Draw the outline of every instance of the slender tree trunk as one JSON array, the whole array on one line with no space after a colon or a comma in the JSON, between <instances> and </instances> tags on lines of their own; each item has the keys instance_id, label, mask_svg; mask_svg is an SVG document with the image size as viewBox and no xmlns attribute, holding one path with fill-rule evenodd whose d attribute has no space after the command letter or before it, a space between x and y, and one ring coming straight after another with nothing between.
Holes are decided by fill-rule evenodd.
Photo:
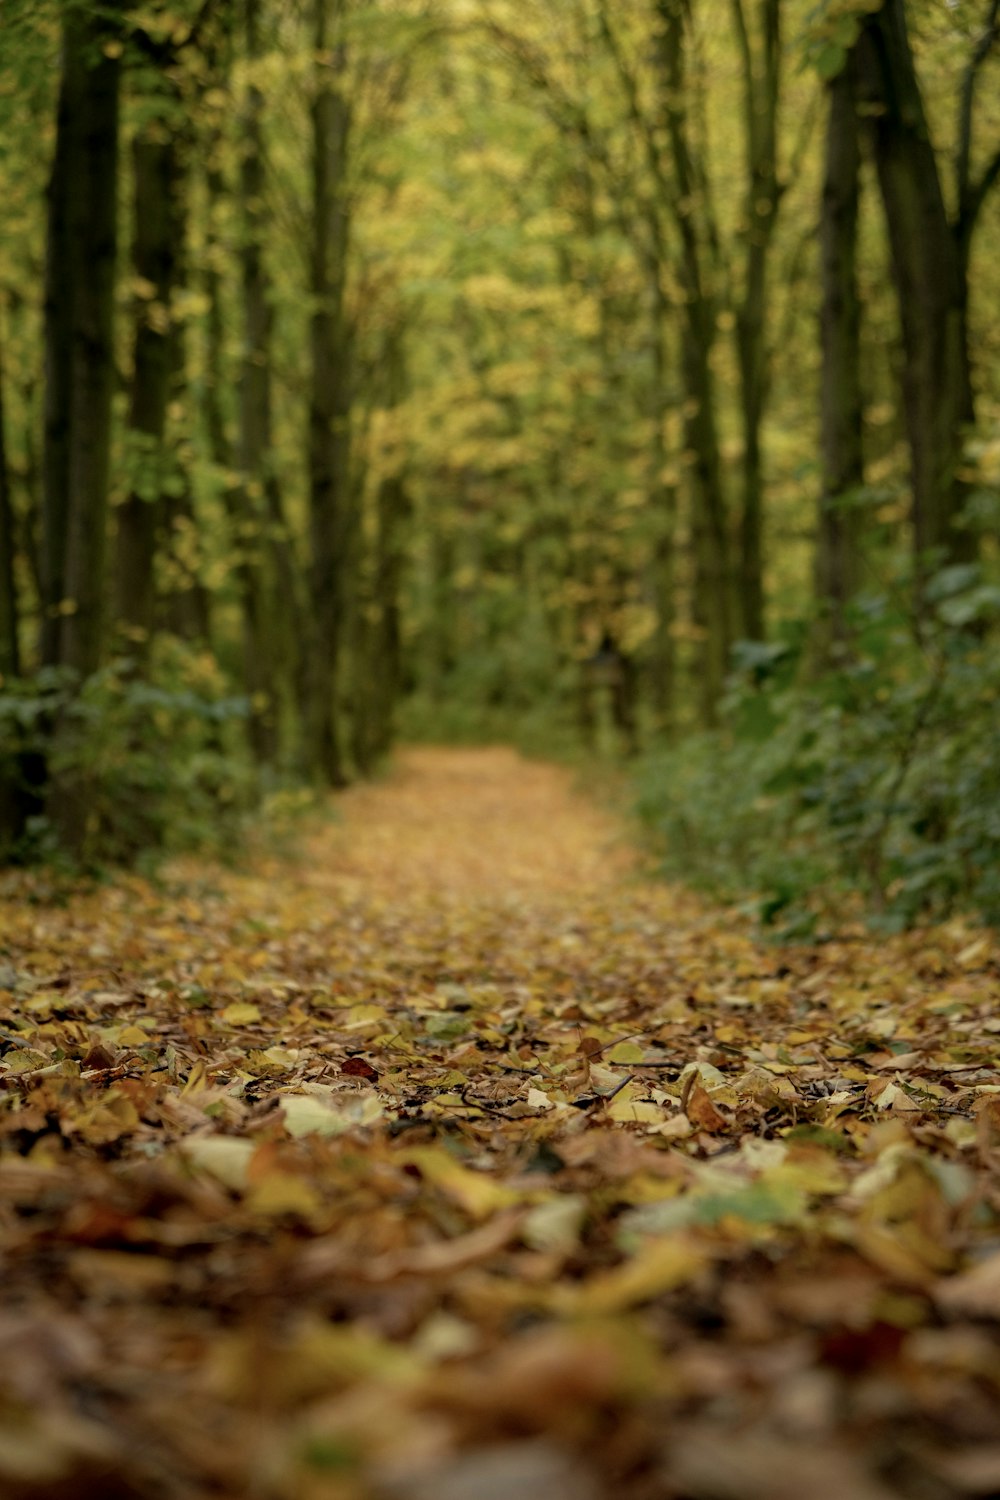
<instances>
[{"instance_id":1,"label":"slender tree trunk","mask_svg":"<svg viewBox=\"0 0 1000 1500\"><path fill-rule=\"evenodd\" d=\"M652 675L650 697L657 725L661 733L670 736L675 725L677 677L675 631L677 489L674 480L668 477L664 421L668 401L666 329L669 306L663 287L659 263L649 266L650 292L651 390L650 414L651 428L649 489L651 512L655 519L656 537L652 560L651 590L656 614L656 625L651 654Z\"/></svg>"},{"instance_id":2,"label":"slender tree trunk","mask_svg":"<svg viewBox=\"0 0 1000 1500\"><path fill-rule=\"evenodd\" d=\"M455 534L440 504L425 515L424 522L430 529L430 559L428 596L430 608L430 620L425 647L429 681L429 695L434 702L443 704L455 664L456 622L454 575L456 571ZM441 494L446 494L447 476L437 476Z\"/></svg>"},{"instance_id":3,"label":"slender tree trunk","mask_svg":"<svg viewBox=\"0 0 1000 1500\"><path fill-rule=\"evenodd\" d=\"M113 305L117 220L118 130L120 71L118 35L120 4L111 0L100 13L68 6L65 12L55 154L49 187L45 317L46 377L43 522L44 576L42 655L46 665L67 665L84 677L99 664L103 619L111 402L114 374Z\"/></svg>"},{"instance_id":4,"label":"slender tree trunk","mask_svg":"<svg viewBox=\"0 0 1000 1500\"><path fill-rule=\"evenodd\" d=\"M311 347L312 357L308 441L310 517L312 642L310 652L308 759L313 774L333 787L344 782L337 709L337 698L343 625L345 553L350 533L349 503L350 401L349 341L344 309L345 266L349 234L349 215L344 190L350 131L350 110L340 85L344 62L342 40L336 33L340 15L339 0L314 0L314 45L317 62L315 92L312 108L313 150L313 210L311 256Z\"/></svg>"},{"instance_id":5,"label":"slender tree trunk","mask_svg":"<svg viewBox=\"0 0 1000 1500\"><path fill-rule=\"evenodd\" d=\"M857 48L861 98L869 118L873 151L884 207L904 343L903 397L911 458L913 501L913 534L919 568L925 567L929 551L957 561L974 553L974 539L957 525L964 497L960 474L964 428L975 417L965 327L966 291L958 239L949 221L909 41L903 0L888 0L865 24Z\"/></svg>"},{"instance_id":6,"label":"slender tree trunk","mask_svg":"<svg viewBox=\"0 0 1000 1500\"><path fill-rule=\"evenodd\" d=\"M15 520L7 459L4 395L3 345L0 337L0 687L4 679L19 677L21 673L20 614L15 562L17 550Z\"/></svg>"},{"instance_id":7,"label":"slender tree trunk","mask_svg":"<svg viewBox=\"0 0 1000 1500\"><path fill-rule=\"evenodd\" d=\"M960 327L958 338L966 366L972 371L968 321L970 259L974 235L984 205L1000 180L1000 147L995 142L981 169L973 172L973 143L976 97L983 67L1000 42L1000 0L987 0L983 28L967 60L959 91L955 167L955 198L954 231L958 253L960 297Z\"/></svg>"},{"instance_id":8,"label":"slender tree trunk","mask_svg":"<svg viewBox=\"0 0 1000 1500\"><path fill-rule=\"evenodd\" d=\"M401 534L411 508L404 475L398 474L386 478L379 487L375 591L378 608L378 659L372 679L379 685L375 719L371 738L375 758L384 755L392 744L395 712L402 688L402 604L401 595L404 565L404 554Z\"/></svg>"},{"instance_id":9,"label":"slender tree trunk","mask_svg":"<svg viewBox=\"0 0 1000 1500\"><path fill-rule=\"evenodd\" d=\"M0 690L21 673L19 604L15 568L15 529L6 450L6 428L3 399L2 340L0 342ZM21 770L21 753L17 735L11 734L0 744L0 858L17 843L25 827Z\"/></svg>"},{"instance_id":10,"label":"slender tree trunk","mask_svg":"<svg viewBox=\"0 0 1000 1500\"><path fill-rule=\"evenodd\" d=\"M736 314L736 334L740 381L743 436L743 508L741 517L738 577L742 632L750 639L762 639L765 633L763 563L763 494L761 431L768 388L768 260L779 208L777 169L777 124L780 84L781 38L780 34L781 0L760 0L760 46L755 51L741 0L732 0L743 65L744 121L747 184L744 205L745 266L742 297Z\"/></svg>"},{"instance_id":11,"label":"slender tree trunk","mask_svg":"<svg viewBox=\"0 0 1000 1500\"><path fill-rule=\"evenodd\" d=\"M223 395L227 385L223 272L225 253L220 234L219 219L227 193L227 185L218 160L221 141L218 133L213 133L203 142L207 163L205 171L205 234L201 281L206 303L203 353L205 368L205 392L203 410L208 449L221 483L225 485L232 470L234 455ZM227 499L226 510L231 508Z\"/></svg>"},{"instance_id":12,"label":"slender tree trunk","mask_svg":"<svg viewBox=\"0 0 1000 1500\"><path fill-rule=\"evenodd\" d=\"M242 624L244 684L250 696L267 693L266 659L263 655L263 626L268 614L265 582L260 565L260 553L249 544L245 531L254 529L245 512L246 502L245 488L241 476L235 472L236 452L230 433L223 397L228 384L225 353L225 312L223 298L223 248L217 227L219 214L228 188L216 158L220 142L216 135L207 144L207 226L203 285L207 303L205 325L205 392L204 412L209 451L219 479L221 497L230 527L235 578L238 589ZM259 759L265 752L256 715L252 715L249 724L251 749Z\"/></svg>"},{"instance_id":13,"label":"slender tree trunk","mask_svg":"<svg viewBox=\"0 0 1000 1500\"><path fill-rule=\"evenodd\" d=\"M238 492L228 492L238 527L243 589L245 682L250 700L250 741L256 759L262 763L274 762L278 751L277 698L273 627L267 583L266 492L271 463L271 346L272 316L263 246L264 228L263 95L252 81L246 92L241 143L240 192L243 226L241 269L244 322L244 346L239 385L239 413L236 467L241 478ZM261 0L245 0L246 46L251 62L259 56Z\"/></svg>"},{"instance_id":14,"label":"slender tree trunk","mask_svg":"<svg viewBox=\"0 0 1000 1500\"><path fill-rule=\"evenodd\" d=\"M828 116L820 228L822 295L821 443L822 489L819 506L815 571L817 595L826 613L819 632L826 645L845 638L845 608L858 583L858 511L845 508L844 500L863 483L862 400L860 354L860 312L856 268L859 197L860 146L854 58L850 56L842 72L828 85Z\"/></svg>"},{"instance_id":15,"label":"slender tree trunk","mask_svg":"<svg viewBox=\"0 0 1000 1500\"><path fill-rule=\"evenodd\" d=\"M180 315L172 318L170 334L171 373L166 438L171 457L170 478L164 497L163 518L164 551L168 568L161 610L164 627L185 640L209 644L211 636L211 600L202 576L202 529L196 512L191 473L193 456L197 450L191 396L188 384L188 342L186 321ZM189 275L188 244L185 229L188 217L187 200L188 178L185 172L179 187L180 211L175 288L177 294L187 287Z\"/></svg>"},{"instance_id":16,"label":"slender tree trunk","mask_svg":"<svg viewBox=\"0 0 1000 1500\"><path fill-rule=\"evenodd\" d=\"M148 652L154 621L154 567L158 528L165 515L164 483L169 465L165 442L167 412L175 377L176 357L172 303L178 272L182 229L179 145L171 123L159 121L133 141L133 161L135 190L132 271L137 290L133 368L128 428L133 468L129 492L118 512L116 563L116 607L118 623L131 650L141 662Z\"/></svg>"},{"instance_id":17,"label":"slender tree trunk","mask_svg":"<svg viewBox=\"0 0 1000 1500\"><path fill-rule=\"evenodd\" d=\"M702 721L714 723L734 637L731 556L717 424L716 394L712 358L716 327L715 300L709 287L697 214L703 192L690 146L684 102L685 74L684 6L681 0L658 0L659 29L657 51L666 128L675 183L670 204L681 245L680 266L683 290L682 367L686 395L685 408L686 447L692 494L692 531L695 568L693 615L701 634L699 681Z\"/></svg>"},{"instance_id":18,"label":"slender tree trunk","mask_svg":"<svg viewBox=\"0 0 1000 1500\"><path fill-rule=\"evenodd\" d=\"M405 473L398 469L383 476L376 490L366 595L355 603L355 638L353 658L353 688L352 753L359 772L369 772L392 746L395 710L402 690L401 590L404 566L403 529L411 510ZM386 382L385 401L387 409L395 409L404 398L406 376L400 327L389 332L381 363ZM356 561L351 573L357 578L360 571Z\"/></svg>"},{"instance_id":19,"label":"slender tree trunk","mask_svg":"<svg viewBox=\"0 0 1000 1500\"><path fill-rule=\"evenodd\" d=\"M25 561L34 595L40 601L44 594L42 560L42 466L39 442L41 425L43 383L36 368L32 366L18 372L14 383L22 413L22 423L19 434L22 459L17 477L21 500L15 540ZM15 318L23 319L24 299L11 289L8 303L10 314L8 328L13 334ZM7 478L12 485L15 476L9 473Z\"/></svg>"},{"instance_id":20,"label":"slender tree trunk","mask_svg":"<svg viewBox=\"0 0 1000 1500\"><path fill-rule=\"evenodd\" d=\"M44 666L67 667L81 680L95 672L100 664L104 618L107 511L114 366L114 282L116 265L121 3L111 0L100 12L68 5L64 11L55 152L48 191L45 294L45 379L42 558L43 575L41 660ZM64 848L82 854L87 842L90 799L85 774L65 768L54 781L48 773L58 751L71 767L73 722L64 713L46 727L47 743L29 751L28 793L46 812Z\"/></svg>"},{"instance_id":21,"label":"slender tree trunk","mask_svg":"<svg viewBox=\"0 0 1000 1500\"><path fill-rule=\"evenodd\" d=\"M0 691L9 680L25 673L22 601L17 565L19 558L25 562L35 588L40 597L40 577L36 534L37 474L33 424L29 415L23 439L27 456L23 476L25 506L18 526L7 456L7 419L5 403L5 372L0 356ZM0 859L16 853L32 817L44 812L43 787L46 773L45 758L40 745L22 730L14 730L0 748ZM34 381L33 377L21 385L21 397L28 414L33 412Z\"/></svg>"}]
</instances>

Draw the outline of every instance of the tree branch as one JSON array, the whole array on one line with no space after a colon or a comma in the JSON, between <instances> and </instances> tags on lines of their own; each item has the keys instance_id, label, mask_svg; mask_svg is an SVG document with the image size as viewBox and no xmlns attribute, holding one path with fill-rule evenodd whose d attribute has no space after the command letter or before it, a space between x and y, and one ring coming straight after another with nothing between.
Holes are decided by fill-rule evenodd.
<instances>
[{"instance_id":1,"label":"tree branch","mask_svg":"<svg viewBox=\"0 0 1000 1500\"><path fill-rule=\"evenodd\" d=\"M1000 0L990 0L983 31L972 53L963 75L959 99L958 141L955 166L957 194L960 218L964 219L970 198L970 185L972 128L975 92L978 75L1000 33ZM981 206L981 199L975 210Z\"/></svg>"}]
</instances>

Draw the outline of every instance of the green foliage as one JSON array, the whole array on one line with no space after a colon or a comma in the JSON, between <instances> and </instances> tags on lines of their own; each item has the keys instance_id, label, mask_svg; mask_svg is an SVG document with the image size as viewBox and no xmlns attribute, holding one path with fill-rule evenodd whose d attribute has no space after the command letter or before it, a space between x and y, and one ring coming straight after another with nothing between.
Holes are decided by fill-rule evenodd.
<instances>
[{"instance_id":1,"label":"green foliage","mask_svg":"<svg viewBox=\"0 0 1000 1500\"><path fill-rule=\"evenodd\" d=\"M809 13L802 41L804 62L813 68L824 82L836 77L845 66L850 49L855 45L865 16L881 8L882 0L820 0Z\"/></svg>"},{"instance_id":2,"label":"green foliage","mask_svg":"<svg viewBox=\"0 0 1000 1500\"><path fill-rule=\"evenodd\" d=\"M129 659L118 658L78 686L66 670L43 669L29 682L6 682L0 695L0 744L11 747L0 761L0 776L15 785L25 766L44 765L60 799L76 801L83 809L84 836L79 856L87 866L121 862L145 853L231 846L256 791L241 732L248 711L245 699L228 694L214 664L171 637L162 637L150 676L138 678ZM21 860L64 857L46 813L40 806L28 819L25 833L11 855Z\"/></svg>"},{"instance_id":3,"label":"green foliage","mask_svg":"<svg viewBox=\"0 0 1000 1500\"><path fill-rule=\"evenodd\" d=\"M971 567L944 569L926 589L930 620L915 638L884 596L859 599L854 607L852 647L841 664L804 686L801 680L807 637L781 648L749 648L737 662L722 729L649 758L640 775L640 812L661 844L669 872L732 898L752 889L761 919L788 936L804 936L859 895L872 921L893 929L967 910L993 924L1000 923L1000 765L996 752L1000 730L1000 665L989 629L1000 616L1000 591Z\"/></svg>"}]
</instances>

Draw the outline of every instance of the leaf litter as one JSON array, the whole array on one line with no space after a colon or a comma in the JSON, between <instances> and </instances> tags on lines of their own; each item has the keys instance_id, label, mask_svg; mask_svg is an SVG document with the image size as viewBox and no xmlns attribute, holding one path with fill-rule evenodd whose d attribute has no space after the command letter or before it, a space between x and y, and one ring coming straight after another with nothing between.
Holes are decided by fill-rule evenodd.
<instances>
[{"instance_id":1,"label":"leaf litter","mask_svg":"<svg viewBox=\"0 0 1000 1500\"><path fill-rule=\"evenodd\" d=\"M53 893L39 876L7 875L0 890L0 1494L13 1500L223 1497L275 1500L661 1500L777 1500L808 1491L813 1500L948 1500L1000 1492L1000 1100L997 942L960 924L886 940L854 932L819 947L762 947L739 918L645 879L619 825L570 789L565 773L499 749L405 753L391 779L344 795L341 821L317 831L297 863L261 860L244 873L180 863L165 878Z\"/></svg>"}]
</instances>

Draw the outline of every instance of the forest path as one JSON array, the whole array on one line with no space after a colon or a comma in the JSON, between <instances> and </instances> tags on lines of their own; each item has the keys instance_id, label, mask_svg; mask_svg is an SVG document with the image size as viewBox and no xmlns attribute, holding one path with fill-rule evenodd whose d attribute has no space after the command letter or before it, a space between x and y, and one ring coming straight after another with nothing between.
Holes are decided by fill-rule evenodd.
<instances>
[{"instance_id":1,"label":"forest path","mask_svg":"<svg viewBox=\"0 0 1000 1500\"><path fill-rule=\"evenodd\" d=\"M527 761L507 747L460 749L424 747L402 750L396 757L393 774L388 781L357 786L340 800L347 827L335 864L383 886L399 882L404 889L446 892L571 898L614 887L634 862L634 853L623 840L621 825L572 788L569 772L549 764Z\"/></svg>"},{"instance_id":2,"label":"forest path","mask_svg":"<svg viewBox=\"0 0 1000 1500\"><path fill-rule=\"evenodd\" d=\"M351 789L294 860L259 859L243 870L180 861L155 884L133 877L51 896L37 877L6 875L0 885L0 1350L0 1493L28 1500L578 1500L891 1500L953 1500L1000 1490L1000 1389L993 1338L1000 1315L1000 1110L995 1089L997 942L961 929L784 951L758 943L741 919L643 877L621 823L576 791L568 773L500 749L403 751L386 781Z\"/></svg>"}]
</instances>

